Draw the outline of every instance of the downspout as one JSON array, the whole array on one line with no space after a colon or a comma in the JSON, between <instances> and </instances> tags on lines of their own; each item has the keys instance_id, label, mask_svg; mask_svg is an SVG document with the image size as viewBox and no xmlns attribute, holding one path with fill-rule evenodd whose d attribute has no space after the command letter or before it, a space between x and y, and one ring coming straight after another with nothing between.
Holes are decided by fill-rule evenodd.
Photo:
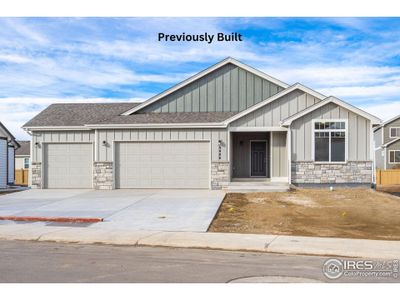
<instances>
[{"instance_id":1,"label":"downspout","mask_svg":"<svg viewBox=\"0 0 400 300\"><path fill-rule=\"evenodd\" d=\"M372 160L372 164L371 177L373 187L377 186L376 185L376 177L375 175L376 171L375 169L376 165L376 161L374 147L374 141L373 126L371 121L370 128L370 155Z\"/></svg>"},{"instance_id":2,"label":"downspout","mask_svg":"<svg viewBox=\"0 0 400 300\"><path fill-rule=\"evenodd\" d=\"M288 180L289 186L291 183L291 129L289 124L287 134L287 143L288 167Z\"/></svg>"}]
</instances>

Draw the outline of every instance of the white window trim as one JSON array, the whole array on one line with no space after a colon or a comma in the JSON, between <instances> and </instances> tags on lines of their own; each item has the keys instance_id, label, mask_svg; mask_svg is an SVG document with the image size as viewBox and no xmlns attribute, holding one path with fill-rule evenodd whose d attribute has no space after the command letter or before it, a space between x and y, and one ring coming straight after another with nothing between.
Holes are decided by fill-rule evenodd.
<instances>
[{"instance_id":1,"label":"white window trim","mask_svg":"<svg viewBox=\"0 0 400 300\"><path fill-rule=\"evenodd\" d=\"M398 136L392 136L391 131L393 130L391 129L396 129L400 130L400 127L390 127L389 130L389 137L392 138L396 138L400 137L400 135Z\"/></svg>"},{"instance_id":2,"label":"white window trim","mask_svg":"<svg viewBox=\"0 0 400 300\"><path fill-rule=\"evenodd\" d=\"M24 169L29 169L30 165L30 161L29 157L25 157L23 162L24 166ZM26 163L28 166L29 167L26 167ZM27 159L27 164L26 162Z\"/></svg>"},{"instance_id":3,"label":"white window trim","mask_svg":"<svg viewBox=\"0 0 400 300\"><path fill-rule=\"evenodd\" d=\"M312 142L311 149L313 162L316 164L346 164L348 160L348 120L346 119L313 119L312 122L312 133L311 144ZM316 161L315 158L315 132L328 132L330 133L331 131L338 132L345 132L345 160L343 161L337 161L332 162L331 159L331 147L329 147L329 161ZM336 129L320 130L316 130L315 127L315 123L318 122L344 122L345 124L345 129Z\"/></svg>"},{"instance_id":4,"label":"white window trim","mask_svg":"<svg viewBox=\"0 0 400 300\"><path fill-rule=\"evenodd\" d=\"M390 153L393 152L400 152L400 150L389 150L389 156L388 163L391 164L400 164L400 160L399 162L391 162L390 159ZM395 157L395 154L394 155Z\"/></svg>"}]
</instances>

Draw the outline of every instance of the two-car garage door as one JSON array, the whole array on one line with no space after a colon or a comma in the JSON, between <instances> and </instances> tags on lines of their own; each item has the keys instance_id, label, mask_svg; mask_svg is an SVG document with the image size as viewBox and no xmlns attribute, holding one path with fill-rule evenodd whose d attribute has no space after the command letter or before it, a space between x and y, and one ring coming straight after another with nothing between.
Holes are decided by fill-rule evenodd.
<instances>
[{"instance_id":1,"label":"two-car garage door","mask_svg":"<svg viewBox=\"0 0 400 300\"><path fill-rule=\"evenodd\" d=\"M115 188L209 188L210 160L210 147L209 142L117 142L115 146L114 158L115 162ZM93 145L82 143L50 143L44 145L44 188L92 188Z\"/></svg>"},{"instance_id":2,"label":"two-car garage door","mask_svg":"<svg viewBox=\"0 0 400 300\"><path fill-rule=\"evenodd\" d=\"M209 188L210 159L209 152L209 142L122 142L115 144L115 178L116 188Z\"/></svg>"}]
</instances>

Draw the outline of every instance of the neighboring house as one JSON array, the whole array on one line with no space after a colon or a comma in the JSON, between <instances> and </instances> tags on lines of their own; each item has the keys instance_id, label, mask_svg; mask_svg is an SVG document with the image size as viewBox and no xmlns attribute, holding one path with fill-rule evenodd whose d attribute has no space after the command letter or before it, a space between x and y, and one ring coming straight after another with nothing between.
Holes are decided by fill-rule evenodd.
<instances>
[{"instance_id":1,"label":"neighboring house","mask_svg":"<svg viewBox=\"0 0 400 300\"><path fill-rule=\"evenodd\" d=\"M399 168L400 166L400 115L399 115L383 123L378 127L374 131L375 148L376 164L376 168L386 170L386 169Z\"/></svg>"},{"instance_id":2,"label":"neighboring house","mask_svg":"<svg viewBox=\"0 0 400 300\"><path fill-rule=\"evenodd\" d=\"M142 103L72 104L52 104L22 127L32 134L32 188L86 188L103 189L126 188L195 188L218 189L225 188L237 179L292 183L297 185L310 184L359 184L370 185L373 181L374 165L373 126L379 125L381 121L376 117L335 97L327 97L298 83L291 86L262 72L231 58L222 61Z\"/></svg>"},{"instance_id":3,"label":"neighboring house","mask_svg":"<svg viewBox=\"0 0 400 300\"><path fill-rule=\"evenodd\" d=\"M15 184L18 185L28 185L29 178L30 160L30 141L18 141L19 145L20 143L20 148L17 149L15 155Z\"/></svg>"},{"instance_id":4,"label":"neighboring house","mask_svg":"<svg viewBox=\"0 0 400 300\"><path fill-rule=\"evenodd\" d=\"M8 185L13 185L15 180L15 174L14 170L15 162L15 150L18 149L19 145L15 138L4 125L0 121L0 189L7 188Z\"/></svg>"}]
</instances>

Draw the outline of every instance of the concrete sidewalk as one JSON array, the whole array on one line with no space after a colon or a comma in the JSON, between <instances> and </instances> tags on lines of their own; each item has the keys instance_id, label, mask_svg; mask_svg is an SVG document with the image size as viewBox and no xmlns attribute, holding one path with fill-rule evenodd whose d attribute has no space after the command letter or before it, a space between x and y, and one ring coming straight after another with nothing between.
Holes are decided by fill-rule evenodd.
<instances>
[{"instance_id":1,"label":"concrete sidewalk","mask_svg":"<svg viewBox=\"0 0 400 300\"><path fill-rule=\"evenodd\" d=\"M384 259L400 259L400 241L388 241L355 239L307 237L249 234L193 232L134 231L98 228L88 228L53 226L43 226L43 224L2 224L0 228L0 239L13 240L30 240L87 244L96 243L115 245L152 246L187 248L198 248L209 249L254 251L272 253L335 256Z\"/></svg>"}]
</instances>

